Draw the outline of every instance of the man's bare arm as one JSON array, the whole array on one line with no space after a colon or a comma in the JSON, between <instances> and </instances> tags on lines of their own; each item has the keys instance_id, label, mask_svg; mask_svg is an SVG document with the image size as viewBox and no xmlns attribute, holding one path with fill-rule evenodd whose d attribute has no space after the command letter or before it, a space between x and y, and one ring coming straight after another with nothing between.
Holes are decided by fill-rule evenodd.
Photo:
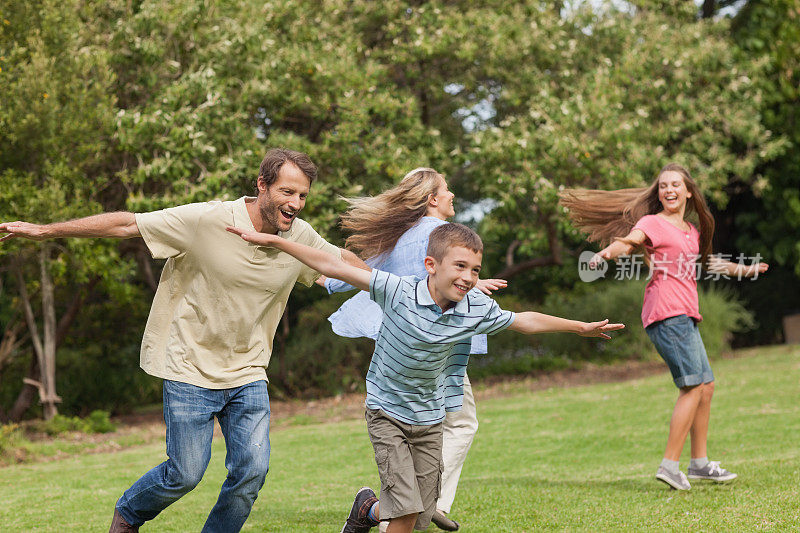
<instances>
[{"instance_id":1,"label":"man's bare arm","mask_svg":"<svg viewBox=\"0 0 800 533\"><path fill-rule=\"evenodd\" d=\"M0 233L6 233L0 240L2 241L17 237L38 241L54 238L69 237L83 237L90 238L95 237L118 238L125 239L141 236L133 213L127 212L111 212L68 221L42 225L20 221L10 222L0 224Z\"/></svg>"}]
</instances>

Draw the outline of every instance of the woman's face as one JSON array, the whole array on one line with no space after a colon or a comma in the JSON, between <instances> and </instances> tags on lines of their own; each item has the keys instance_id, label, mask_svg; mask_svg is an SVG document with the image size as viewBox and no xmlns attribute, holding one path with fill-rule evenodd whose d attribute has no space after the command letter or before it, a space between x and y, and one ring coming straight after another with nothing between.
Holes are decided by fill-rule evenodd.
<instances>
[{"instance_id":1,"label":"woman's face","mask_svg":"<svg viewBox=\"0 0 800 533\"><path fill-rule=\"evenodd\" d=\"M449 191L447 184L444 178L440 176L440 183L430 201L431 203L429 213L433 216L445 220L455 215L453 202L454 198L454 194Z\"/></svg>"},{"instance_id":2,"label":"woman's face","mask_svg":"<svg viewBox=\"0 0 800 533\"><path fill-rule=\"evenodd\" d=\"M687 189L683 176L679 173L674 171L666 171L661 174L658 179L658 196L663 208L666 213L683 213L685 210L687 199L692 197L691 193Z\"/></svg>"}]
</instances>

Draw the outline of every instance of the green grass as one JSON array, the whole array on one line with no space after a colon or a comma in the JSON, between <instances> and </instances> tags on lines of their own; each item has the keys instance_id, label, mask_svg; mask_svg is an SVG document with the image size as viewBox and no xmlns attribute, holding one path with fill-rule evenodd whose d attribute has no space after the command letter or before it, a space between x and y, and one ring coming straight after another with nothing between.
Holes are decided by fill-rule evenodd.
<instances>
[{"instance_id":1,"label":"green grass","mask_svg":"<svg viewBox=\"0 0 800 533\"><path fill-rule=\"evenodd\" d=\"M480 429L466 463L452 516L461 522L463 531L612 530L787 531L800 529L800 411L798 387L800 348L774 347L751 351L739 358L718 361L713 365L717 379L710 440L710 456L741 475L735 483L726 486L697 483L689 493L679 493L654 480L653 475L663 452L669 418L676 394L667 374L621 383L527 392L519 384L507 396L479 401ZM278 532L327 532L339 530L357 489L364 484L379 485L363 418L339 423L292 425L272 433L272 468L244 530ZM0 468L0 531L107 531L115 501L130 484L164 457L163 442L106 454L96 454L50 462ZM172 532L199 531L224 479L224 443L215 440L212 461L202 483L142 530ZM689 460L685 450L682 466Z\"/></svg>"}]
</instances>

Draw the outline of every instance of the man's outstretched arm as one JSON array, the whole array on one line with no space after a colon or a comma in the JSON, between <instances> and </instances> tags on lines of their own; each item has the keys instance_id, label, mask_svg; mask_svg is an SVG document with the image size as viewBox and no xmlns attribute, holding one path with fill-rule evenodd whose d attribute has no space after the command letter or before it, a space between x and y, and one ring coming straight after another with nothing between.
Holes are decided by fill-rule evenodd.
<instances>
[{"instance_id":1,"label":"man's outstretched arm","mask_svg":"<svg viewBox=\"0 0 800 533\"><path fill-rule=\"evenodd\" d=\"M141 236L133 213L127 212L111 212L68 221L42 225L20 221L0 223L0 234L7 233L0 238L0 242L16 237L20 237L38 241L52 238L71 237L93 237L120 238L125 239Z\"/></svg>"}]
</instances>

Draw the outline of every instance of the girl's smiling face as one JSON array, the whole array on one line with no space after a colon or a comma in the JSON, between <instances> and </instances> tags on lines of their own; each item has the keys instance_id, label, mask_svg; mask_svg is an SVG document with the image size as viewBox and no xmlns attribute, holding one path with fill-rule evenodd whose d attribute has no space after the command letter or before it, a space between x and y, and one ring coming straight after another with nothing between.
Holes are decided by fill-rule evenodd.
<instances>
[{"instance_id":1,"label":"girl's smiling face","mask_svg":"<svg viewBox=\"0 0 800 533\"><path fill-rule=\"evenodd\" d=\"M666 171L661 174L658 179L658 197L666 214L677 213L682 213L685 211L687 199L692 197L691 193L687 190L683 177L680 173L673 171Z\"/></svg>"}]
</instances>

